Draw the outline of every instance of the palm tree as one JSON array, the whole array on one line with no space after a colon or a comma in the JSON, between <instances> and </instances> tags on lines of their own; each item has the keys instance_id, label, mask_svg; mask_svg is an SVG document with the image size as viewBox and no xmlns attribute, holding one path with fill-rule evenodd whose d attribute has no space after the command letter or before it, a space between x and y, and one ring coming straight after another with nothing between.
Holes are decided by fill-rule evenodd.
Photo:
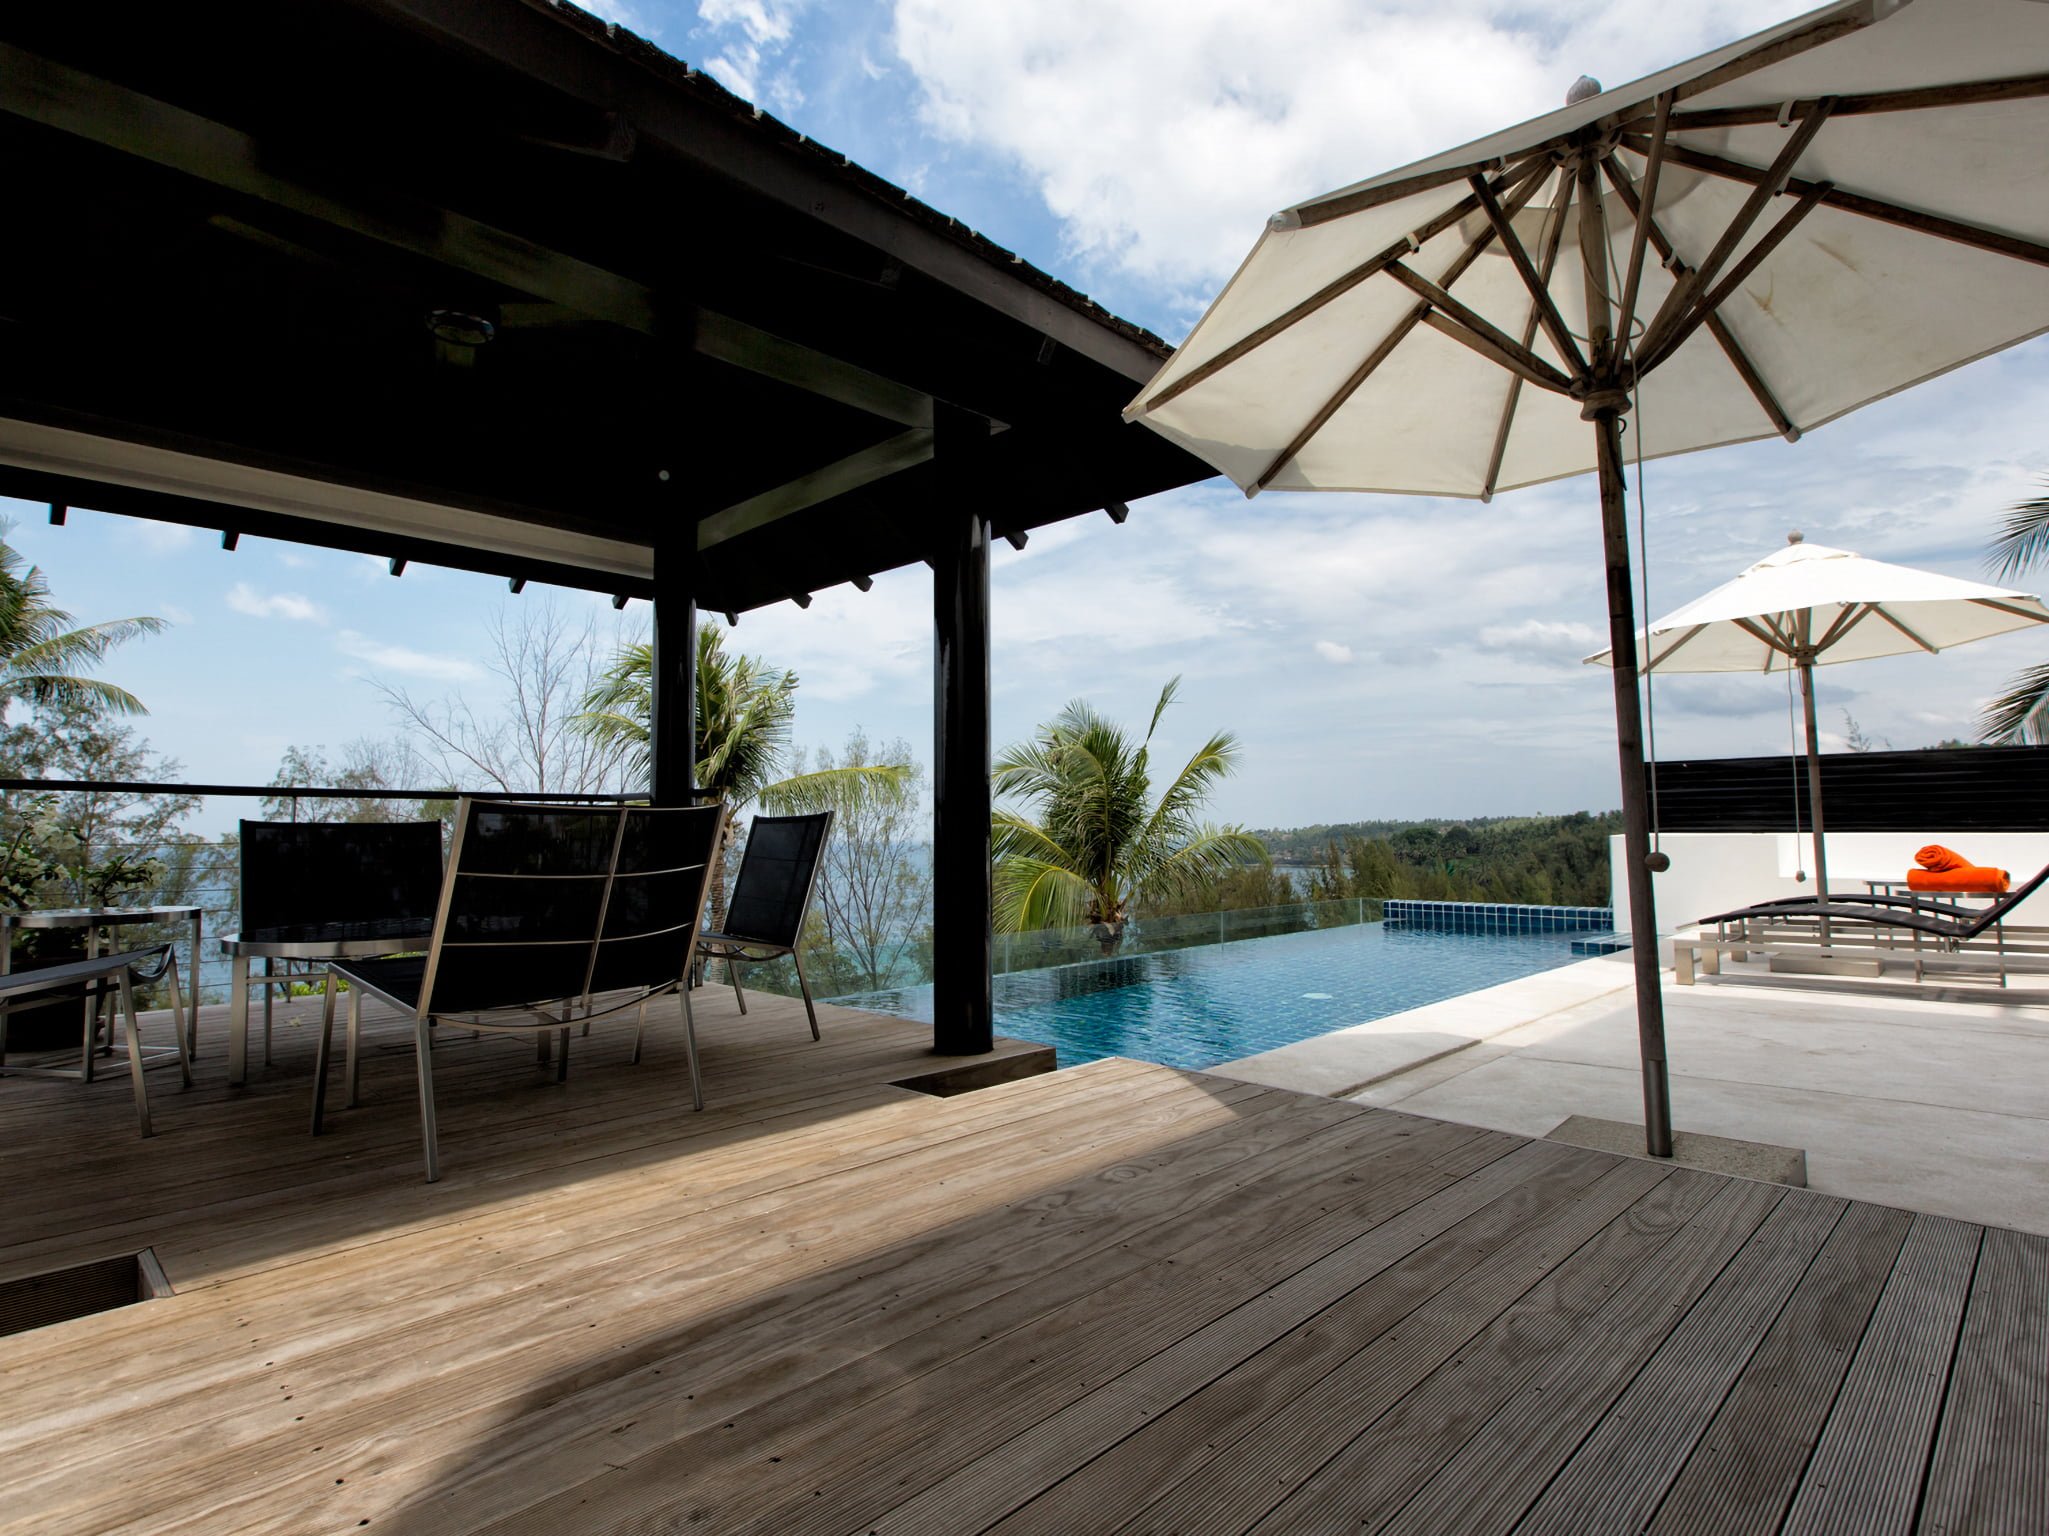
<instances>
[{"instance_id":1,"label":"palm tree","mask_svg":"<svg viewBox=\"0 0 2049 1536\"><path fill-rule=\"evenodd\" d=\"M1979 739L1984 742L2009 745L2049 745L2049 663L2023 670L2014 677L2008 691L1988 704L1979 718ZM2049 556L2049 494L2017 504L2008 511L2006 524L1994 541L1989 562L1996 577L2011 580Z\"/></svg>"},{"instance_id":2,"label":"palm tree","mask_svg":"<svg viewBox=\"0 0 2049 1536\"><path fill-rule=\"evenodd\" d=\"M1030 741L1008 748L995 762L994 792L1023 800L1039 815L1037 822L1014 810L998 810L993 817L995 919L1001 932L1087 923L1106 954L1114 952L1124 936L1131 906L1145 894L1169 895L1188 890L1243 864L1267 862L1266 848L1242 828L1199 823L1195 816L1216 784L1235 769L1237 742L1229 732L1211 736L1149 807L1149 745L1179 686L1178 676L1162 689L1144 740L1135 744L1125 730L1077 699Z\"/></svg>"},{"instance_id":3,"label":"palm tree","mask_svg":"<svg viewBox=\"0 0 2049 1536\"><path fill-rule=\"evenodd\" d=\"M775 814L898 800L910 793L910 764L855 765L809 772L793 771L792 730L797 674L752 657L727 651L723 629L708 622L699 628L696 657L695 783L728 805L727 847L737 835L732 821L751 804ZM586 698L577 726L600 742L625 749L628 771L650 776L653 657L651 641L624 645ZM722 880L712 891L713 927L723 926L725 894Z\"/></svg>"},{"instance_id":4,"label":"palm tree","mask_svg":"<svg viewBox=\"0 0 2049 1536\"><path fill-rule=\"evenodd\" d=\"M117 714L138 715L148 711L131 693L105 680L78 675L77 670L97 664L114 647L140 635L159 633L165 626L163 619L139 616L73 629L73 618L49 603L49 587L39 568L25 565L22 555L4 541L12 526L0 521L0 708L16 697L35 705L60 704L103 708Z\"/></svg>"}]
</instances>

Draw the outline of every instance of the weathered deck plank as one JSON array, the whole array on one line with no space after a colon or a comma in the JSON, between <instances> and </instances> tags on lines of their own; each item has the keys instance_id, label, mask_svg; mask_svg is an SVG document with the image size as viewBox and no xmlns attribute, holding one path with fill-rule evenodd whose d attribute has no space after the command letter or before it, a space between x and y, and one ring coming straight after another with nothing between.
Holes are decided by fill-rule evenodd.
<instances>
[{"instance_id":1,"label":"weathered deck plank","mask_svg":"<svg viewBox=\"0 0 2049 1536\"><path fill-rule=\"evenodd\" d=\"M1114 1061L941 1100L893 1086L933 1067L924 1026L830 1009L815 1045L795 1003L760 997L745 1020L715 991L702 995L708 1110L689 1111L678 1043L658 1027L640 1069L617 1032L576 1041L569 1084L556 1086L518 1042L446 1040L437 1059L447 1178L421 1184L407 1042L373 1021L362 1105L306 1136L311 1008L283 1010L277 1066L240 1090L224 1084L216 1010L192 1093L155 1076L156 1140L136 1141L124 1084L0 1083L0 1277L151 1243L180 1291L169 1300L0 1340L1 1531L214 1536L370 1528L412 1536L704 1529L758 1533L1416 1531L1895 1529L2041 1531L2049 1453L2049 1242L1135 1063Z\"/></svg>"}]
</instances>

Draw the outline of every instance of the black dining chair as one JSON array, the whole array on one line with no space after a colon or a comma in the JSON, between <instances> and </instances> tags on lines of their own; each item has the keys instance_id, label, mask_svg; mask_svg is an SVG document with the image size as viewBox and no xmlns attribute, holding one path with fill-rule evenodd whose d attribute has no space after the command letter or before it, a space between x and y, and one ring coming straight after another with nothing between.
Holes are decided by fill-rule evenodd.
<instances>
[{"instance_id":1,"label":"black dining chair","mask_svg":"<svg viewBox=\"0 0 2049 1536\"><path fill-rule=\"evenodd\" d=\"M814 1002L803 971L799 947L834 814L830 810L798 815L754 817L722 931L704 933L699 942L699 955L723 959L742 1015L748 1009L737 971L737 963L758 963L789 955L793 962L814 1040L821 1038Z\"/></svg>"},{"instance_id":2,"label":"black dining chair","mask_svg":"<svg viewBox=\"0 0 2049 1536\"><path fill-rule=\"evenodd\" d=\"M355 1103L361 997L371 995L412 1019L427 1180L440 1176L430 1033L437 1024L559 1037L558 1081L566 1077L571 1029L590 1020L639 1009L632 1060L640 1061L648 1001L680 990L693 1101L701 1110L703 1098L694 1027L686 987L724 818L724 807L575 807L464 800L460 805L450 858L425 955L401 958L339 959L329 962L314 1086L312 1130L321 1132L337 987L348 984L348 1102Z\"/></svg>"},{"instance_id":3,"label":"black dining chair","mask_svg":"<svg viewBox=\"0 0 2049 1536\"><path fill-rule=\"evenodd\" d=\"M183 1009L174 946L164 944L145 949L70 961L0 977L0 1074L63 1078L90 1083L95 1079L95 1055L113 1048L116 1008L124 1026L129 1073L142 1138L154 1135L144 1074L145 1068L175 1059L180 1069L183 1088L191 1088L193 1080L188 1035L177 1024ZM8 1061L9 1048L22 1042L8 1038L17 1014L50 1006L72 1010L76 1024L59 1023L54 1033L45 1031L37 1044L80 1041L79 1063L76 1067ZM167 980L172 1002L173 1048L143 1046L134 996L136 985Z\"/></svg>"}]
</instances>

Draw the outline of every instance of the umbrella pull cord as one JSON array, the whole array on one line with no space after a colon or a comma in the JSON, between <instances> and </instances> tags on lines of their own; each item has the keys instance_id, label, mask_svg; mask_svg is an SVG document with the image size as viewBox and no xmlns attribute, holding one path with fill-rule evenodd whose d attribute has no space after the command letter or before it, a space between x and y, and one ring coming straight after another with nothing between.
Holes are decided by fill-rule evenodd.
<instances>
[{"instance_id":1,"label":"umbrella pull cord","mask_svg":"<svg viewBox=\"0 0 2049 1536\"><path fill-rule=\"evenodd\" d=\"M1640 386L1632 371L1632 413L1626 425L1631 434L1631 447L1634 451L1637 486L1637 546L1640 576L1640 616L1647 627L1651 610L1649 600L1648 555L1642 444L1642 412ZM1662 851L1655 724L1653 668L1645 666L1639 671L1643 689L1651 839L1651 867L1658 872L1670 866ZM1625 354L1633 350L1633 335L1624 341ZM1648 628L1644 629L1646 649L1650 645Z\"/></svg>"},{"instance_id":2,"label":"umbrella pull cord","mask_svg":"<svg viewBox=\"0 0 2049 1536\"><path fill-rule=\"evenodd\" d=\"M1792 774L1792 799L1796 865L1799 859L1799 851L1804 848L1800 809L1800 749L1793 688L1793 670L1789 667L1785 673L1787 684L1789 731L1789 762ZM1805 883L1808 875L1804 868L1796 868L1795 883Z\"/></svg>"}]
</instances>

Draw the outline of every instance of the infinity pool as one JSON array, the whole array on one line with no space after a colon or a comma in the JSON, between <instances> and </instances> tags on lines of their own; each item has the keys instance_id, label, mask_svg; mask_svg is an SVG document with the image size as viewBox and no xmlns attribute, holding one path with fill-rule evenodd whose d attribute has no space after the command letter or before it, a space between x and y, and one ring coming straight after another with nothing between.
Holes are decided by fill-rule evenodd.
<instances>
[{"instance_id":1,"label":"infinity pool","mask_svg":"<svg viewBox=\"0 0 2049 1536\"><path fill-rule=\"evenodd\" d=\"M993 983L998 1030L1005 1035L1054 1045L1061 1067L1116 1055L1184 1068L1207 1067L1573 962L1569 934L1501 936L1454 934L1369 923L1001 975ZM932 1006L930 985L834 998L845 1006L930 1021Z\"/></svg>"}]
</instances>

